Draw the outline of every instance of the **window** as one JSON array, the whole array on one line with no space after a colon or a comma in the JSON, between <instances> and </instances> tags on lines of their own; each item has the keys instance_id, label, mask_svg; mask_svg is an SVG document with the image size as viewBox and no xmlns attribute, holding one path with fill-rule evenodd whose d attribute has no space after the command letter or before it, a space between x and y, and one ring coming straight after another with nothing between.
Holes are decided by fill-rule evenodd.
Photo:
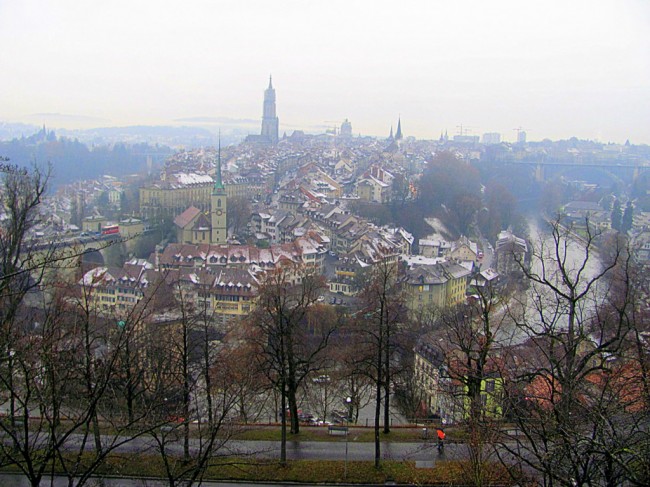
<instances>
[{"instance_id":1,"label":"window","mask_svg":"<svg viewBox=\"0 0 650 487\"><path fill-rule=\"evenodd\" d=\"M488 380L487 382L486 380L486 384L485 388L486 392L494 392L495 388L495 381L493 380Z\"/></svg>"}]
</instances>

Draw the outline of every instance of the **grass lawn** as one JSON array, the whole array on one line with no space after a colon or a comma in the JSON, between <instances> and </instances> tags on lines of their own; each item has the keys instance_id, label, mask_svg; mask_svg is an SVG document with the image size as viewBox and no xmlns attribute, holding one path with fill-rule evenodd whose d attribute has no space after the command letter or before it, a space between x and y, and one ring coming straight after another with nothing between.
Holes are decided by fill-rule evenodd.
<instances>
[{"instance_id":1,"label":"grass lawn","mask_svg":"<svg viewBox=\"0 0 650 487\"><path fill-rule=\"evenodd\" d=\"M284 467L276 461L256 461L252 459L230 458L223 457L214 460L203 476L203 480L268 481L277 482L324 483L382 484L391 480L399 484L424 485L467 485L470 480L470 470L469 465L456 461L438 461L433 468L416 468L415 462L382 461L381 468L375 470L373 462L365 462L351 461L346 464L342 461L289 461ZM160 457L153 455L116 455L110 456L97 472L97 476L111 476L135 478L166 478L164 467ZM485 485L504 486L514 486L515 482L511 480L503 467L495 464L488 464L484 466L486 472ZM178 459L172 459L171 463L178 474L187 467ZM16 471L16 468L4 467L0 471Z\"/></svg>"}]
</instances>

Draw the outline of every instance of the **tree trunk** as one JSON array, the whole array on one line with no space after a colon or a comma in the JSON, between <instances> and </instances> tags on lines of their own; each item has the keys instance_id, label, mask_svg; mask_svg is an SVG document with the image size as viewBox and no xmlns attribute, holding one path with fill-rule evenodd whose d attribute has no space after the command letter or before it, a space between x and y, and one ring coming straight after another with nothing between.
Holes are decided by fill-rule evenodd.
<instances>
[{"instance_id":1,"label":"tree trunk","mask_svg":"<svg viewBox=\"0 0 650 487\"><path fill-rule=\"evenodd\" d=\"M375 445L375 468L379 469L380 465L381 454L380 447L380 427L382 382L383 378L382 371L382 364L383 354L382 341L381 338L377 350L377 371L376 390L375 413L374 435Z\"/></svg>"},{"instance_id":2,"label":"tree trunk","mask_svg":"<svg viewBox=\"0 0 650 487\"><path fill-rule=\"evenodd\" d=\"M385 376L383 381L384 385L384 425L383 430L384 434L390 434L390 378L391 380L390 371L391 370L390 363L390 328L385 322L386 333L386 337L384 365L385 369L384 372Z\"/></svg>"},{"instance_id":3,"label":"tree trunk","mask_svg":"<svg viewBox=\"0 0 650 487\"><path fill-rule=\"evenodd\" d=\"M286 466L287 456L286 448L287 436L286 413L286 389L283 381L281 384L281 448L280 463L282 466Z\"/></svg>"},{"instance_id":4,"label":"tree trunk","mask_svg":"<svg viewBox=\"0 0 650 487\"><path fill-rule=\"evenodd\" d=\"M295 387L291 386L288 391L288 396L290 416L291 426L291 434L299 434L299 422L298 411Z\"/></svg>"},{"instance_id":5,"label":"tree trunk","mask_svg":"<svg viewBox=\"0 0 650 487\"><path fill-rule=\"evenodd\" d=\"M189 429L190 397L189 344L189 335L188 324L184 322L183 325L183 354L182 358L183 378L183 432L183 455L185 463L190 461L189 440Z\"/></svg>"}]
</instances>

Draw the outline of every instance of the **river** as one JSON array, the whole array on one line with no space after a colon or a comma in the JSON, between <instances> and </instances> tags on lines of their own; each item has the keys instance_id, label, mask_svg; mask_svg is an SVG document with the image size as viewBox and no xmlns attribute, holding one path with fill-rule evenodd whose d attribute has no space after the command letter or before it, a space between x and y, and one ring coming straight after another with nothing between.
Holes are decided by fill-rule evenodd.
<instances>
[{"instance_id":1,"label":"river","mask_svg":"<svg viewBox=\"0 0 650 487\"><path fill-rule=\"evenodd\" d=\"M602 263L598 253L592 247L587 255L584 243L580 238L568 235L567 238L560 238L557 244L552 234L535 221L529 221L529 232L528 251L532 256L530 266L531 273L548 282L559 290L564 292L568 289L561 270L565 270L568 281L577 283L577 291L583 291L598 276L602 269ZM538 331L551 325L557 331L567 327L566 303L562 301L549 285L531 283L529 287L504 304L501 313L510 315L510 319L504 320L498 332L498 340L505 345L513 345L524 342L530 334L514 323L525 323L530 326L531 331ZM603 300L607 294L606 282L603 280L592 287L584 298L580 301L578 309L578 321L583 322L592 317L596 308Z\"/></svg>"}]
</instances>

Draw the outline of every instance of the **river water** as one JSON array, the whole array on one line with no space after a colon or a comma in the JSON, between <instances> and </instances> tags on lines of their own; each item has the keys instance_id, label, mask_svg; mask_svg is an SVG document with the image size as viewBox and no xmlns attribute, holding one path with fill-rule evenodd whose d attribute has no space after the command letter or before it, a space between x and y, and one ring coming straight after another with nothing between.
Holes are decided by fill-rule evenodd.
<instances>
[{"instance_id":1,"label":"river water","mask_svg":"<svg viewBox=\"0 0 650 487\"><path fill-rule=\"evenodd\" d=\"M568 280L577 283L577 291L583 291L598 276L602 269L602 262L594 247L590 249L588 255L583 241L579 238L568 235L556 241L548 229L532 220L529 225L528 251L532 256L530 267L531 273L543 280L548 281L549 285L531 283L529 287L509 301L501 312L509 315L509 319L505 319L498 332L498 339L503 345L523 343L530 335L520 324L526 323L532 331L539 331L544 327L552 326L557 332L568 325L565 303L551 287L563 292L568 290L562 270L565 270ZM607 293L606 280L599 280L579 303L578 312L578 322L583 322L592 317L596 308L603 300Z\"/></svg>"}]
</instances>

